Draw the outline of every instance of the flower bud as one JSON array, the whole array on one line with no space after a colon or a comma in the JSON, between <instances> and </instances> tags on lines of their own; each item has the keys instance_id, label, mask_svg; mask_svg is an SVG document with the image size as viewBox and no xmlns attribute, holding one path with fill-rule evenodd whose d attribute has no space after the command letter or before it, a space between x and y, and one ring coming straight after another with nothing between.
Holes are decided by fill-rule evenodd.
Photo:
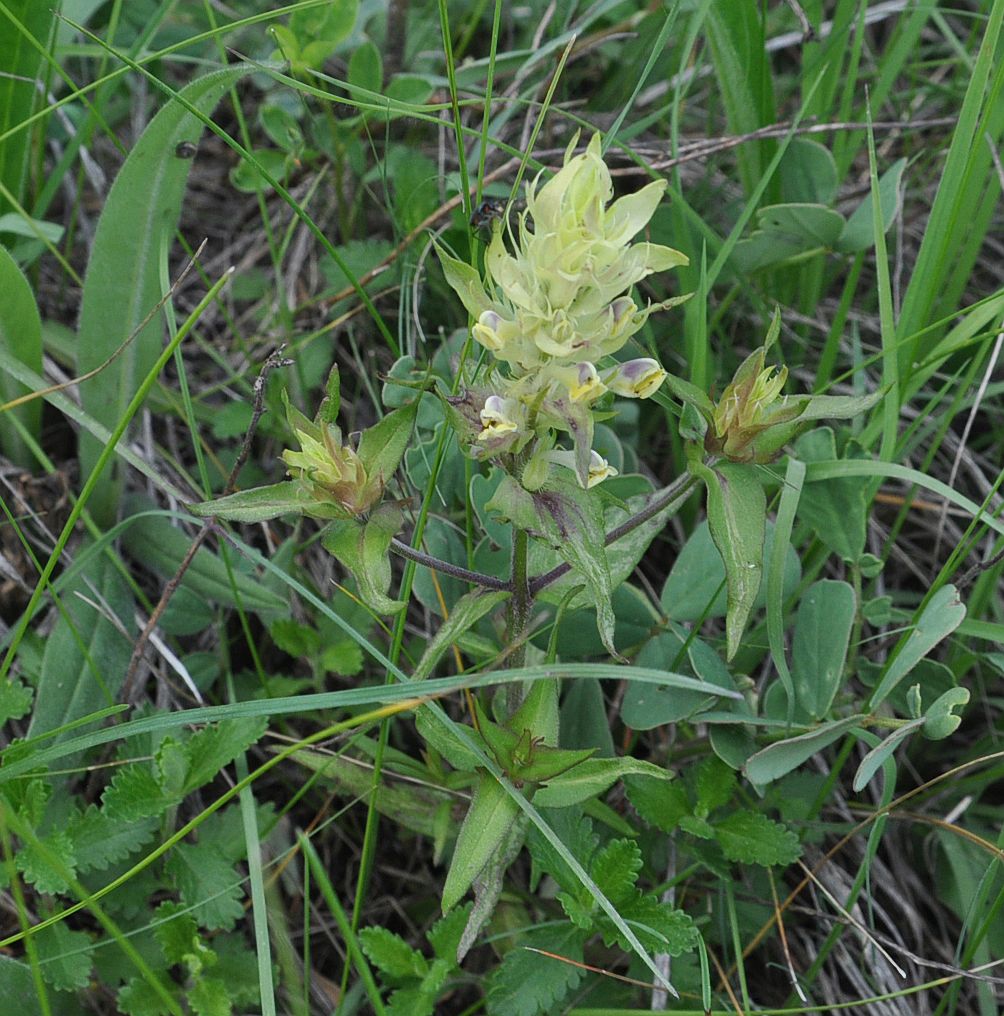
<instances>
[{"instance_id":1,"label":"flower bud","mask_svg":"<svg viewBox=\"0 0 1004 1016\"><path fill-rule=\"evenodd\" d=\"M638 358L623 363L604 378L604 382L609 389L618 395L631 398L648 398L660 387L667 375L658 362L650 358Z\"/></svg>"}]
</instances>

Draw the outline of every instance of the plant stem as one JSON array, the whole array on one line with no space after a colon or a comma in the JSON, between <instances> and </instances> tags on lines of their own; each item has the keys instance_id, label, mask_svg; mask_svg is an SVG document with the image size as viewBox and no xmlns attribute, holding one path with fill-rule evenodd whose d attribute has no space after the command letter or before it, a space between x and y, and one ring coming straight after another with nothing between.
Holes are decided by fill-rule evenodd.
<instances>
[{"instance_id":1,"label":"plant stem","mask_svg":"<svg viewBox=\"0 0 1004 1016\"><path fill-rule=\"evenodd\" d=\"M526 650L524 638L531 617L533 598L528 575L528 557L529 535L527 531L513 527L511 579L509 585L512 591L508 610L507 639L513 650L509 658L511 667L517 668L525 666ZM510 715L519 707L523 691L521 684L507 685L507 704Z\"/></svg>"},{"instance_id":2,"label":"plant stem","mask_svg":"<svg viewBox=\"0 0 1004 1016\"><path fill-rule=\"evenodd\" d=\"M498 590L509 590L513 588L510 581L455 565L425 553L395 538L391 543L391 550L402 557L423 565L440 573L486 588Z\"/></svg>"}]
</instances>

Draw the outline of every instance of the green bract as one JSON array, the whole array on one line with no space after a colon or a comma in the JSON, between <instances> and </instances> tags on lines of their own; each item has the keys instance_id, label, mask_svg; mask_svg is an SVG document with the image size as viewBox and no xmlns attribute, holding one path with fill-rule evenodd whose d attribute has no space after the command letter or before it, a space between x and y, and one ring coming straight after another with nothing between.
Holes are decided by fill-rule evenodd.
<instances>
[{"instance_id":1,"label":"green bract","mask_svg":"<svg viewBox=\"0 0 1004 1016\"><path fill-rule=\"evenodd\" d=\"M630 241L651 219L667 185L662 179L614 202L612 180L601 155L599 134L594 136L583 154L573 156L577 136L567 148L562 168L546 183L536 181L527 188L527 207L507 248L502 224L497 222L485 258L486 284L473 267L438 250L446 278L475 320L471 335L500 363L484 390L463 395L474 430L468 442L476 458L494 458L505 453L518 453L534 443L529 454L538 465L529 480L539 487L546 478L546 463L572 464L582 487L589 487L615 472L592 451L593 423L592 404L609 390L624 397L647 398L657 390L667 375L656 360L644 357L601 371L596 364L619 351L654 312L679 303L678 298L639 308L627 293L649 274L688 264L687 256L667 246ZM551 452L556 432L568 433L575 453Z\"/></svg>"}]
</instances>

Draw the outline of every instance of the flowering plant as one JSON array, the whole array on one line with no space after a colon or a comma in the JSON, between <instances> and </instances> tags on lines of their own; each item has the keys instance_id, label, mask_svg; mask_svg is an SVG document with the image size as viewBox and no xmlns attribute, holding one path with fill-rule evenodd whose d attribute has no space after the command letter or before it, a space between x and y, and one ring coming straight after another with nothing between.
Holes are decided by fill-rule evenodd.
<instances>
[{"instance_id":1,"label":"flowering plant","mask_svg":"<svg viewBox=\"0 0 1004 1016\"><path fill-rule=\"evenodd\" d=\"M642 327L652 314L681 302L676 298L639 308L627 292L651 273L689 264L686 256L670 247L631 240L650 222L667 184L660 179L612 203L612 178L601 156L599 135L594 135L584 153L573 156L577 137L568 145L561 170L543 185L539 178L528 187L526 209L519 217L516 236L510 235L512 253L505 247L503 222L496 220L485 258L487 286L473 267L439 250L446 278L475 321L471 335L497 361L488 383L479 391L469 444L476 458L523 455L525 487L538 490L546 482L551 465L572 468L581 486L588 489L617 471L593 449L594 405L607 392L630 398L647 398L658 390L667 374L656 360L647 357L618 362L611 360ZM558 433L568 434L572 449L555 448Z\"/></svg>"}]
</instances>

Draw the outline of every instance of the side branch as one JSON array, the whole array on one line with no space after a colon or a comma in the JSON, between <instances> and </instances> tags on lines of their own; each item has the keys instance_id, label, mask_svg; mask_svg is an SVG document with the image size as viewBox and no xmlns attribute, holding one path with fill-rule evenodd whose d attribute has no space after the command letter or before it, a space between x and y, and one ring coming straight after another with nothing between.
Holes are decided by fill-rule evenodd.
<instances>
[{"instance_id":1,"label":"side branch","mask_svg":"<svg viewBox=\"0 0 1004 1016\"><path fill-rule=\"evenodd\" d=\"M605 546L609 546L666 509L678 507L689 495L692 489L699 481L688 473L680 477L661 495L653 500L640 511L607 533L604 541ZM541 590L569 572L572 566L566 562L549 571L532 578L529 584L531 595L535 595Z\"/></svg>"},{"instance_id":2,"label":"side branch","mask_svg":"<svg viewBox=\"0 0 1004 1016\"><path fill-rule=\"evenodd\" d=\"M391 543L391 550L402 557L459 580L490 589L506 591L511 591L513 587L512 582L458 566L422 552L395 538Z\"/></svg>"}]
</instances>

